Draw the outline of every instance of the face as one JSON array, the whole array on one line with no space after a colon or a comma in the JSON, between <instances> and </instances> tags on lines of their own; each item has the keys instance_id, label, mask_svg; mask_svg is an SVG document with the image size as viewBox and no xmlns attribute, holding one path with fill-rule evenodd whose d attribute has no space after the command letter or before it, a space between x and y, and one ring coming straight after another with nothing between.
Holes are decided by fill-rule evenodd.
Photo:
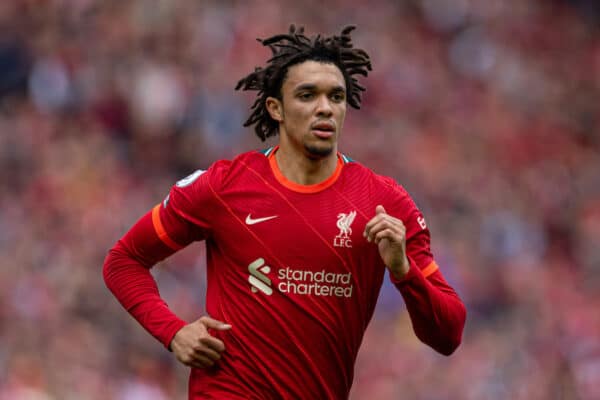
<instances>
[{"instance_id":1,"label":"face","mask_svg":"<svg viewBox=\"0 0 600 400\"><path fill-rule=\"evenodd\" d=\"M333 64L314 61L310 60L290 67L281 88L282 100L270 97L267 100L267 107L272 118L279 122L280 147L300 152L305 156L315 160L329 156L337 151L337 141L343 125L346 111L346 91L344 78L338 67Z\"/></svg>"}]
</instances>

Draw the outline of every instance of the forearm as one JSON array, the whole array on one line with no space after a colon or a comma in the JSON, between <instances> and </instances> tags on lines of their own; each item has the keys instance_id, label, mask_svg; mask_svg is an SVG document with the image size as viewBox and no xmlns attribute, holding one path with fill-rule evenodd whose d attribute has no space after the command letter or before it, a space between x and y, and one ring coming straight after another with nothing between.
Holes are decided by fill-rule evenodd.
<instances>
[{"instance_id":1,"label":"forearm","mask_svg":"<svg viewBox=\"0 0 600 400\"><path fill-rule=\"evenodd\" d=\"M107 286L122 305L145 329L168 348L171 341L176 332L184 326L186 322L177 317L168 307L160 295L157 285L148 268L127 254L122 245L117 244L109 253L104 263L103 272L104 279Z\"/></svg>"},{"instance_id":2,"label":"forearm","mask_svg":"<svg viewBox=\"0 0 600 400\"><path fill-rule=\"evenodd\" d=\"M127 311L150 333L167 347L175 333L186 323L180 319L170 310L165 302L160 296L156 283L149 270L156 263L174 253L175 250L165 245L157 235L153 226L151 213L146 213L115 245L110 251L104 262L103 274L106 285Z\"/></svg>"},{"instance_id":3,"label":"forearm","mask_svg":"<svg viewBox=\"0 0 600 400\"><path fill-rule=\"evenodd\" d=\"M466 308L454 290L448 285L438 270L426 279L418 268L411 266L409 273L401 280L395 282L405 301L412 323L414 331L419 339L440 353L446 355L452 354L461 343L463 330L466 318Z\"/></svg>"}]
</instances>

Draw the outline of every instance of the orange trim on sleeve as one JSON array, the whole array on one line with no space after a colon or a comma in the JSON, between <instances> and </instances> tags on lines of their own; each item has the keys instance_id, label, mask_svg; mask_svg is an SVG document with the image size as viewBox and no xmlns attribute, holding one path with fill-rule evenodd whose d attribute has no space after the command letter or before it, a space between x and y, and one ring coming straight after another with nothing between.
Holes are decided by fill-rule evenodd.
<instances>
[{"instance_id":1,"label":"orange trim on sleeve","mask_svg":"<svg viewBox=\"0 0 600 400\"><path fill-rule=\"evenodd\" d=\"M425 278L429 276L439 269L439 267L435 261L432 261L428 266L421 270L422 273Z\"/></svg>"},{"instance_id":2,"label":"orange trim on sleeve","mask_svg":"<svg viewBox=\"0 0 600 400\"><path fill-rule=\"evenodd\" d=\"M161 241L169 247L174 250L180 250L184 246L180 246L169 237L160 219L160 210L161 204L158 204L153 208L152 213L152 220L154 228L157 234Z\"/></svg>"},{"instance_id":3,"label":"orange trim on sleeve","mask_svg":"<svg viewBox=\"0 0 600 400\"><path fill-rule=\"evenodd\" d=\"M337 165L332 175L325 180L319 183L310 185L304 185L288 180L283 174L279 168L275 156L274 156L279 146L276 146L270 153L268 156L271 169L277 181L287 188L300 193L315 193L323 190L334 184L341 173L344 162L340 154L337 154Z\"/></svg>"}]
</instances>

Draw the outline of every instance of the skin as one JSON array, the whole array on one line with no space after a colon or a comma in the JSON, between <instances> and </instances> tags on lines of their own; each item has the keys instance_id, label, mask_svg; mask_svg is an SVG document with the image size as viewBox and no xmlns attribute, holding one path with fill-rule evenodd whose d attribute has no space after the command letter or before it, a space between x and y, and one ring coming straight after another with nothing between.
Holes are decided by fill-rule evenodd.
<instances>
[{"instance_id":1,"label":"skin","mask_svg":"<svg viewBox=\"0 0 600 400\"><path fill-rule=\"evenodd\" d=\"M285 177L297 183L308 185L323 181L334 172L337 162L337 143L346 114L346 99L345 80L340 70L333 64L311 61L307 61L289 68L281 89L281 100L274 97L267 97L266 106L272 118L279 123L279 149L275 155L279 166ZM335 127L333 134L327 138L318 137L313 130L314 125L321 122L329 123Z\"/></svg>"},{"instance_id":2,"label":"skin","mask_svg":"<svg viewBox=\"0 0 600 400\"><path fill-rule=\"evenodd\" d=\"M266 101L266 106L272 118L279 122L279 148L275 155L280 170L287 179L300 184L307 185L319 183L333 174L337 164L337 145L346 113L346 90L344 76L335 64L312 61L306 61L289 68L281 89L281 100L270 96ZM221 358L225 348L224 343L210 334L209 329L220 330L230 330L232 326L204 315L196 321L185 326L177 332L172 341L170 347L179 361L188 366L198 368L212 367ZM380 256L395 278L400 279L408 273L409 262L406 256L406 229L402 221L386 213L383 205L377 205L373 218L366 223L363 235L367 241L377 245ZM324 137L317 132L315 125L324 122L333 127L333 133Z\"/></svg>"},{"instance_id":3,"label":"skin","mask_svg":"<svg viewBox=\"0 0 600 400\"><path fill-rule=\"evenodd\" d=\"M231 329L231 325L222 322L211 318L207 316L204 316L199 319L185 326L178 331L171 342L170 347L178 360L186 366L198 368L205 368L213 366L221 357L221 355L225 350L225 345L221 340L216 338L209 333L208 328L222 331Z\"/></svg>"}]
</instances>

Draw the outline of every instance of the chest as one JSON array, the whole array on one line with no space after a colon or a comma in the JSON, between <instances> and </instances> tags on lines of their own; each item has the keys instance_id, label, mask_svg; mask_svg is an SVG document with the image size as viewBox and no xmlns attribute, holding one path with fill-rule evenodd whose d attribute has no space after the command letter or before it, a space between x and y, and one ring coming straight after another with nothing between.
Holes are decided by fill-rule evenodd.
<instances>
[{"instance_id":1,"label":"chest","mask_svg":"<svg viewBox=\"0 0 600 400\"><path fill-rule=\"evenodd\" d=\"M223 213L214 219L219 229L215 229L215 243L233 257L239 253L245 258L256 256L276 259L278 263L288 265L301 265L318 271L325 265L336 265L335 269L348 269L355 265L366 261L376 253L376 247L364 240L363 233L366 224L371 217L368 212L373 206L364 200L355 202L339 193L333 192L305 195L286 195L282 193L266 193L260 190L240 192L232 191L222 196Z\"/></svg>"}]
</instances>

